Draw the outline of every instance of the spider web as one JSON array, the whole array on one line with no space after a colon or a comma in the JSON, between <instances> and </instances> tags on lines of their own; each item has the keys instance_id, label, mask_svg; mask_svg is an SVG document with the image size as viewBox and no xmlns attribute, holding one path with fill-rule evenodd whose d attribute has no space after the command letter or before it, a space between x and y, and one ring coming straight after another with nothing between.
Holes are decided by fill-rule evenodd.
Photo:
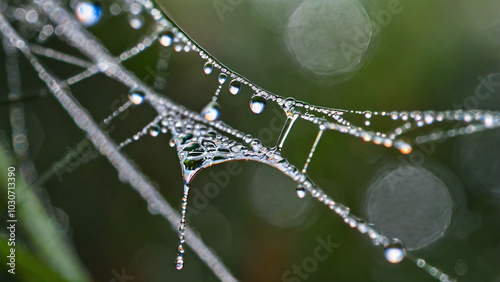
<instances>
[{"instance_id":1,"label":"spider web","mask_svg":"<svg viewBox=\"0 0 500 282\"><path fill-rule=\"evenodd\" d=\"M125 2L128 7L139 4L156 23L156 28L133 47L115 57L63 7L57 1L36 1L27 6L40 14L39 18L31 20L26 15L18 16L14 7L4 5L0 20L0 27L7 56L7 73L19 75L18 63L15 55L19 49L33 67L41 80L91 142L119 173L119 178L134 188L148 204L150 211L162 215L176 229L180 222L178 255L175 263L180 270L184 263L184 241L199 256L220 280L227 281L236 280L218 257L187 225L182 215L186 215L189 189L194 176L204 169L220 163L242 160L250 160L269 165L276 168L296 182L299 196L307 192L342 218L347 225L370 238L374 245L381 245L387 254L393 252L408 259L434 277L442 281L453 281L447 274L406 250L399 240L385 236L372 224L350 213L349 208L335 201L308 177L307 168L325 131L334 131L353 136L374 144L397 149L404 154L410 154L413 145L426 143L462 135L466 135L500 126L500 116L498 112L478 110L428 111L401 112L397 111L369 111L347 110L317 106L292 98L287 98L267 91L224 65L195 42L149 1ZM124 67L124 63L159 42L176 51L198 54L204 62L205 73L219 71L219 85L210 104L200 114L172 101L151 88ZM151 182L131 160L121 150L146 135L156 136L168 132L172 135L171 146L177 149L185 184L181 214L172 208ZM267 146L258 139L217 120L219 109L215 103L223 86L229 86L229 91L236 96L244 87L252 90L251 105L252 111L259 113L272 103L282 109L287 118L276 146ZM130 100L125 102L99 124L72 93L72 87L101 73L128 88ZM301 170L280 155L288 135L297 120L303 120L315 126L318 132L306 162ZM156 116L135 135L116 143L103 128L129 109L143 103L148 104L156 111ZM34 43L20 35L13 26L13 22L28 24L41 39L51 25L53 34L86 56L88 60ZM38 178L29 157L26 143L14 142L14 152L19 160L23 176L29 184L36 181L43 182L54 174L43 174ZM69 64L83 70L61 80L45 67L40 57L45 57ZM370 130L371 121L378 118L394 121L396 125L385 131ZM25 122L12 123L13 140L27 140L27 132L25 126L14 126ZM9 83L9 100L14 101L21 98L20 83ZM14 104L9 115L23 118L22 104ZM436 128L436 124L460 125L446 130ZM156 88L160 88L161 81L155 81Z\"/></svg>"}]
</instances>

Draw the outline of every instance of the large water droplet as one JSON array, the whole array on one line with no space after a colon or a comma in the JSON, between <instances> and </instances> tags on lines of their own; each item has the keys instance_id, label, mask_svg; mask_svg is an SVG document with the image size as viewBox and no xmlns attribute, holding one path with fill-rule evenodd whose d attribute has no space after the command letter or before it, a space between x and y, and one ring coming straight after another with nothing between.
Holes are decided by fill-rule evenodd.
<instances>
[{"instance_id":1,"label":"large water droplet","mask_svg":"<svg viewBox=\"0 0 500 282\"><path fill-rule=\"evenodd\" d=\"M145 93L138 89L132 89L129 93L128 95L129 99L133 104L137 105L141 104L144 101L145 97Z\"/></svg>"},{"instance_id":2,"label":"large water droplet","mask_svg":"<svg viewBox=\"0 0 500 282\"><path fill-rule=\"evenodd\" d=\"M253 113L258 114L262 113L265 110L267 102L263 97L259 96L254 96L250 101L250 107Z\"/></svg>"},{"instance_id":3,"label":"large water droplet","mask_svg":"<svg viewBox=\"0 0 500 282\"><path fill-rule=\"evenodd\" d=\"M299 185L296 189L297 196L302 199L303 198L306 196L306 190L304 186Z\"/></svg>"},{"instance_id":4,"label":"large water droplet","mask_svg":"<svg viewBox=\"0 0 500 282\"><path fill-rule=\"evenodd\" d=\"M364 114L365 118L370 119L372 116L372 112L370 111L365 111Z\"/></svg>"},{"instance_id":5,"label":"large water droplet","mask_svg":"<svg viewBox=\"0 0 500 282\"><path fill-rule=\"evenodd\" d=\"M229 86L229 90L231 94L236 95L238 94L241 89L241 82L236 80L232 80Z\"/></svg>"},{"instance_id":6,"label":"large water droplet","mask_svg":"<svg viewBox=\"0 0 500 282\"><path fill-rule=\"evenodd\" d=\"M205 74L209 74L212 73L213 69L213 67L214 67L212 63L209 62L205 63L204 68L204 70Z\"/></svg>"},{"instance_id":7,"label":"large water droplet","mask_svg":"<svg viewBox=\"0 0 500 282\"><path fill-rule=\"evenodd\" d=\"M161 45L167 47L171 45L173 41L174 35L170 30L167 30L160 33L158 39Z\"/></svg>"},{"instance_id":8,"label":"large water droplet","mask_svg":"<svg viewBox=\"0 0 500 282\"><path fill-rule=\"evenodd\" d=\"M77 18L82 24L83 25L88 27L94 25L99 21L102 14L102 9L100 3L82 2L78 2L75 8L75 13Z\"/></svg>"},{"instance_id":9,"label":"large water droplet","mask_svg":"<svg viewBox=\"0 0 500 282\"><path fill-rule=\"evenodd\" d=\"M218 117L220 113L220 107L218 103L216 102L211 102L205 106L201 112L201 115L206 119L210 121L215 121Z\"/></svg>"},{"instance_id":10,"label":"large water droplet","mask_svg":"<svg viewBox=\"0 0 500 282\"><path fill-rule=\"evenodd\" d=\"M224 73L220 73L218 79L218 80L220 84L224 84L227 79L227 75Z\"/></svg>"},{"instance_id":11,"label":"large water droplet","mask_svg":"<svg viewBox=\"0 0 500 282\"><path fill-rule=\"evenodd\" d=\"M384 250L384 255L387 260L392 263L398 263L402 261L405 257L406 253L405 249L401 241L397 239L393 239L390 244L385 247Z\"/></svg>"}]
</instances>

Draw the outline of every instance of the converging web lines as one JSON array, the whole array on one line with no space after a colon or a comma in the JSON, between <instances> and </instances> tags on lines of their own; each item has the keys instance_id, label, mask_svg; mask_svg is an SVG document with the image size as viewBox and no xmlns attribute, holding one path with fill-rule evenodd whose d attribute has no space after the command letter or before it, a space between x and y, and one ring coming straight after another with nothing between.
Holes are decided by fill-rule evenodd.
<instances>
[{"instance_id":1,"label":"converging web lines","mask_svg":"<svg viewBox=\"0 0 500 282\"><path fill-rule=\"evenodd\" d=\"M0 28L4 37L8 38L12 44L21 50L28 59L38 73L40 77L59 101L72 117L79 127L88 133L89 138L92 142L108 159L120 173L120 178L124 179L132 185L151 206L155 207L170 223L179 222L180 216L168 204L147 179L138 169L134 167L126 157L117 151L116 147L110 139L99 129L97 125L90 116L62 86L55 78L51 76L33 55L27 46L25 41L16 33L0 12ZM236 280L230 273L217 256L211 252L197 236L192 232L186 233L186 241L198 255L212 270L217 277L224 281L234 281ZM50 2L54 6L44 5L46 13L54 15L62 11L56 2ZM69 30L70 33L80 29L79 25L73 22L69 16L66 19L74 30ZM106 57L105 52L97 54ZM99 52L100 51L97 47L94 51ZM48 1L38 4L47 4ZM52 9L57 11L51 14ZM65 11L61 13L65 16ZM128 81L135 80L129 78Z\"/></svg>"}]
</instances>

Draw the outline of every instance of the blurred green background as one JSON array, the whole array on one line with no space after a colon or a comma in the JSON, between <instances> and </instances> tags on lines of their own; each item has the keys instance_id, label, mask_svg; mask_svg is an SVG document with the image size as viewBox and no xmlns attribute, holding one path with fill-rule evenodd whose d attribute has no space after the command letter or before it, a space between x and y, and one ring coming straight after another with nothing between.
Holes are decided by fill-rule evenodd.
<instances>
[{"instance_id":1,"label":"blurred green background","mask_svg":"<svg viewBox=\"0 0 500 282\"><path fill-rule=\"evenodd\" d=\"M380 111L473 108L500 110L500 30L500 1L399 1L398 11L387 18L352 72L318 74L297 61L297 48L311 48L307 59L327 65L331 56L341 62L346 56L327 46L351 41L356 32L345 32L360 16L331 12L342 8L346 1L280 1L244 0L186 1L158 2L187 34L226 65L267 90L317 105L346 109ZM382 248L372 246L368 238L351 229L334 213L310 198L299 200L295 194L295 184L279 172L257 163L237 163L242 172L230 177L228 186L220 189L220 193L190 217L188 222L220 257L238 279L245 281L285 281L282 274L312 257L320 238L340 245L309 274L306 281L434 281L429 275L408 261L393 265L384 260ZM149 213L144 200L128 186L119 181L117 173L104 157L95 152L73 160L65 171L45 181L38 192L61 224L61 232L68 236L83 264L95 281L119 281L115 275L123 270L137 281L214 281L218 280L188 247L184 270L176 271L173 265L176 254L177 235L162 217ZM449 206L443 211L450 214L443 233L414 253L461 281L500 281L500 246L499 211L500 131L496 130L448 140L417 163L441 179L448 191ZM412 159L412 155L401 157L396 150L383 148L337 132L326 132L308 169L309 176L336 200L349 206L353 214L369 218L370 187L387 172ZM203 62L196 54L176 53L156 43L124 65L151 86L157 74L166 78L166 87L159 93L198 112L209 102L218 85L215 72L207 76L203 72ZM54 98L47 94L40 98L24 103L31 156L40 175L51 169L54 163L75 149L85 137ZM182 180L176 152L168 146L169 133L155 138L148 136L127 146L124 151L156 185L169 202L180 210ZM273 146L280 132L274 128L284 118L271 103L262 115L253 115L247 106L252 92L246 87L236 96L230 95L225 86L220 96L221 119L231 126L267 140L266 145ZM99 74L71 87L72 93L97 121L101 121L126 100L127 88ZM112 17L108 11L113 2L103 2L103 18L89 29L114 56L131 47L152 30L152 22L144 12L145 25L136 30L131 27L128 12ZM303 165L318 129L305 121L298 121L285 144L283 155L299 168ZM155 113L149 105L141 105L115 121L108 129L112 138L118 143L136 133L154 118ZM192 195L200 194L208 183L217 183L214 177L229 170L225 164L205 170L194 179ZM44 87L23 57L20 61L24 92L42 93ZM367 15L373 20L396 1L361 1ZM41 58L61 80L79 72L78 68ZM0 106L0 136L9 143L10 129L7 104ZM425 199L404 211L409 221L396 224L410 226L427 204ZM5 59L3 54L0 58L0 91L2 99L6 98ZM72 54L79 52L53 38L44 45ZM33 250L33 243L21 229L18 233L19 249ZM159 54L168 60L168 71L162 74L156 71ZM312 23L317 36L299 34L297 30ZM290 23L294 13L301 8L306 21ZM18 264L29 268L37 263L19 257ZM491 95L481 100L474 94L487 89ZM291 35L304 36L305 44L295 40L290 46ZM497 82L490 89L480 83L486 79ZM15 277L21 281L33 280L21 272ZM434 224L431 218L420 218L420 223ZM2 269L1 280L11 278ZM382 127L391 125L374 119ZM352 13L362 11L349 5ZM7 215L0 216L3 227ZM408 187L404 179L399 185Z\"/></svg>"}]
</instances>

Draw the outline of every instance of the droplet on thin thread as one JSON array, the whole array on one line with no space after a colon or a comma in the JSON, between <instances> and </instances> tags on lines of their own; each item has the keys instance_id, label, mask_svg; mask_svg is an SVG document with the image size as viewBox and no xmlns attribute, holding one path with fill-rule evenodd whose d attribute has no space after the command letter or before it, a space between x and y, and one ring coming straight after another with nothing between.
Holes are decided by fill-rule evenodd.
<instances>
[{"instance_id":1,"label":"droplet on thin thread","mask_svg":"<svg viewBox=\"0 0 500 282\"><path fill-rule=\"evenodd\" d=\"M241 88L241 82L236 80L232 80L229 86L229 90L231 94L236 95L240 92Z\"/></svg>"},{"instance_id":2,"label":"droplet on thin thread","mask_svg":"<svg viewBox=\"0 0 500 282\"><path fill-rule=\"evenodd\" d=\"M406 251L401 241L397 239L392 239L389 245L387 245L384 249L384 255L387 260L392 263L398 263L402 261L405 257L406 255Z\"/></svg>"},{"instance_id":3,"label":"droplet on thin thread","mask_svg":"<svg viewBox=\"0 0 500 282\"><path fill-rule=\"evenodd\" d=\"M250 107L253 113L258 114L260 114L265 110L267 102L263 97L259 96L255 96L251 98L250 103Z\"/></svg>"},{"instance_id":4,"label":"droplet on thin thread","mask_svg":"<svg viewBox=\"0 0 500 282\"><path fill-rule=\"evenodd\" d=\"M206 64L205 62L204 69L204 73L208 75L208 74L212 73L214 67L212 63L208 62Z\"/></svg>"},{"instance_id":5,"label":"droplet on thin thread","mask_svg":"<svg viewBox=\"0 0 500 282\"><path fill-rule=\"evenodd\" d=\"M201 111L201 115L206 119L209 121L214 121L219 117L220 111L220 107L218 103L214 101L212 101Z\"/></svg>"},{"instance_id":6,"label":"droplet on thin thread","mask_svg":"<svg viewBox=\"0 0 500 282\"><path fill-rule=\"evenodd\" d=\"M145 97L145 93L138 89L132 89L129 93L128 95L129 99L133 104L137 105L141 104L144 101Z\"/></svg>"}]
</instances>

